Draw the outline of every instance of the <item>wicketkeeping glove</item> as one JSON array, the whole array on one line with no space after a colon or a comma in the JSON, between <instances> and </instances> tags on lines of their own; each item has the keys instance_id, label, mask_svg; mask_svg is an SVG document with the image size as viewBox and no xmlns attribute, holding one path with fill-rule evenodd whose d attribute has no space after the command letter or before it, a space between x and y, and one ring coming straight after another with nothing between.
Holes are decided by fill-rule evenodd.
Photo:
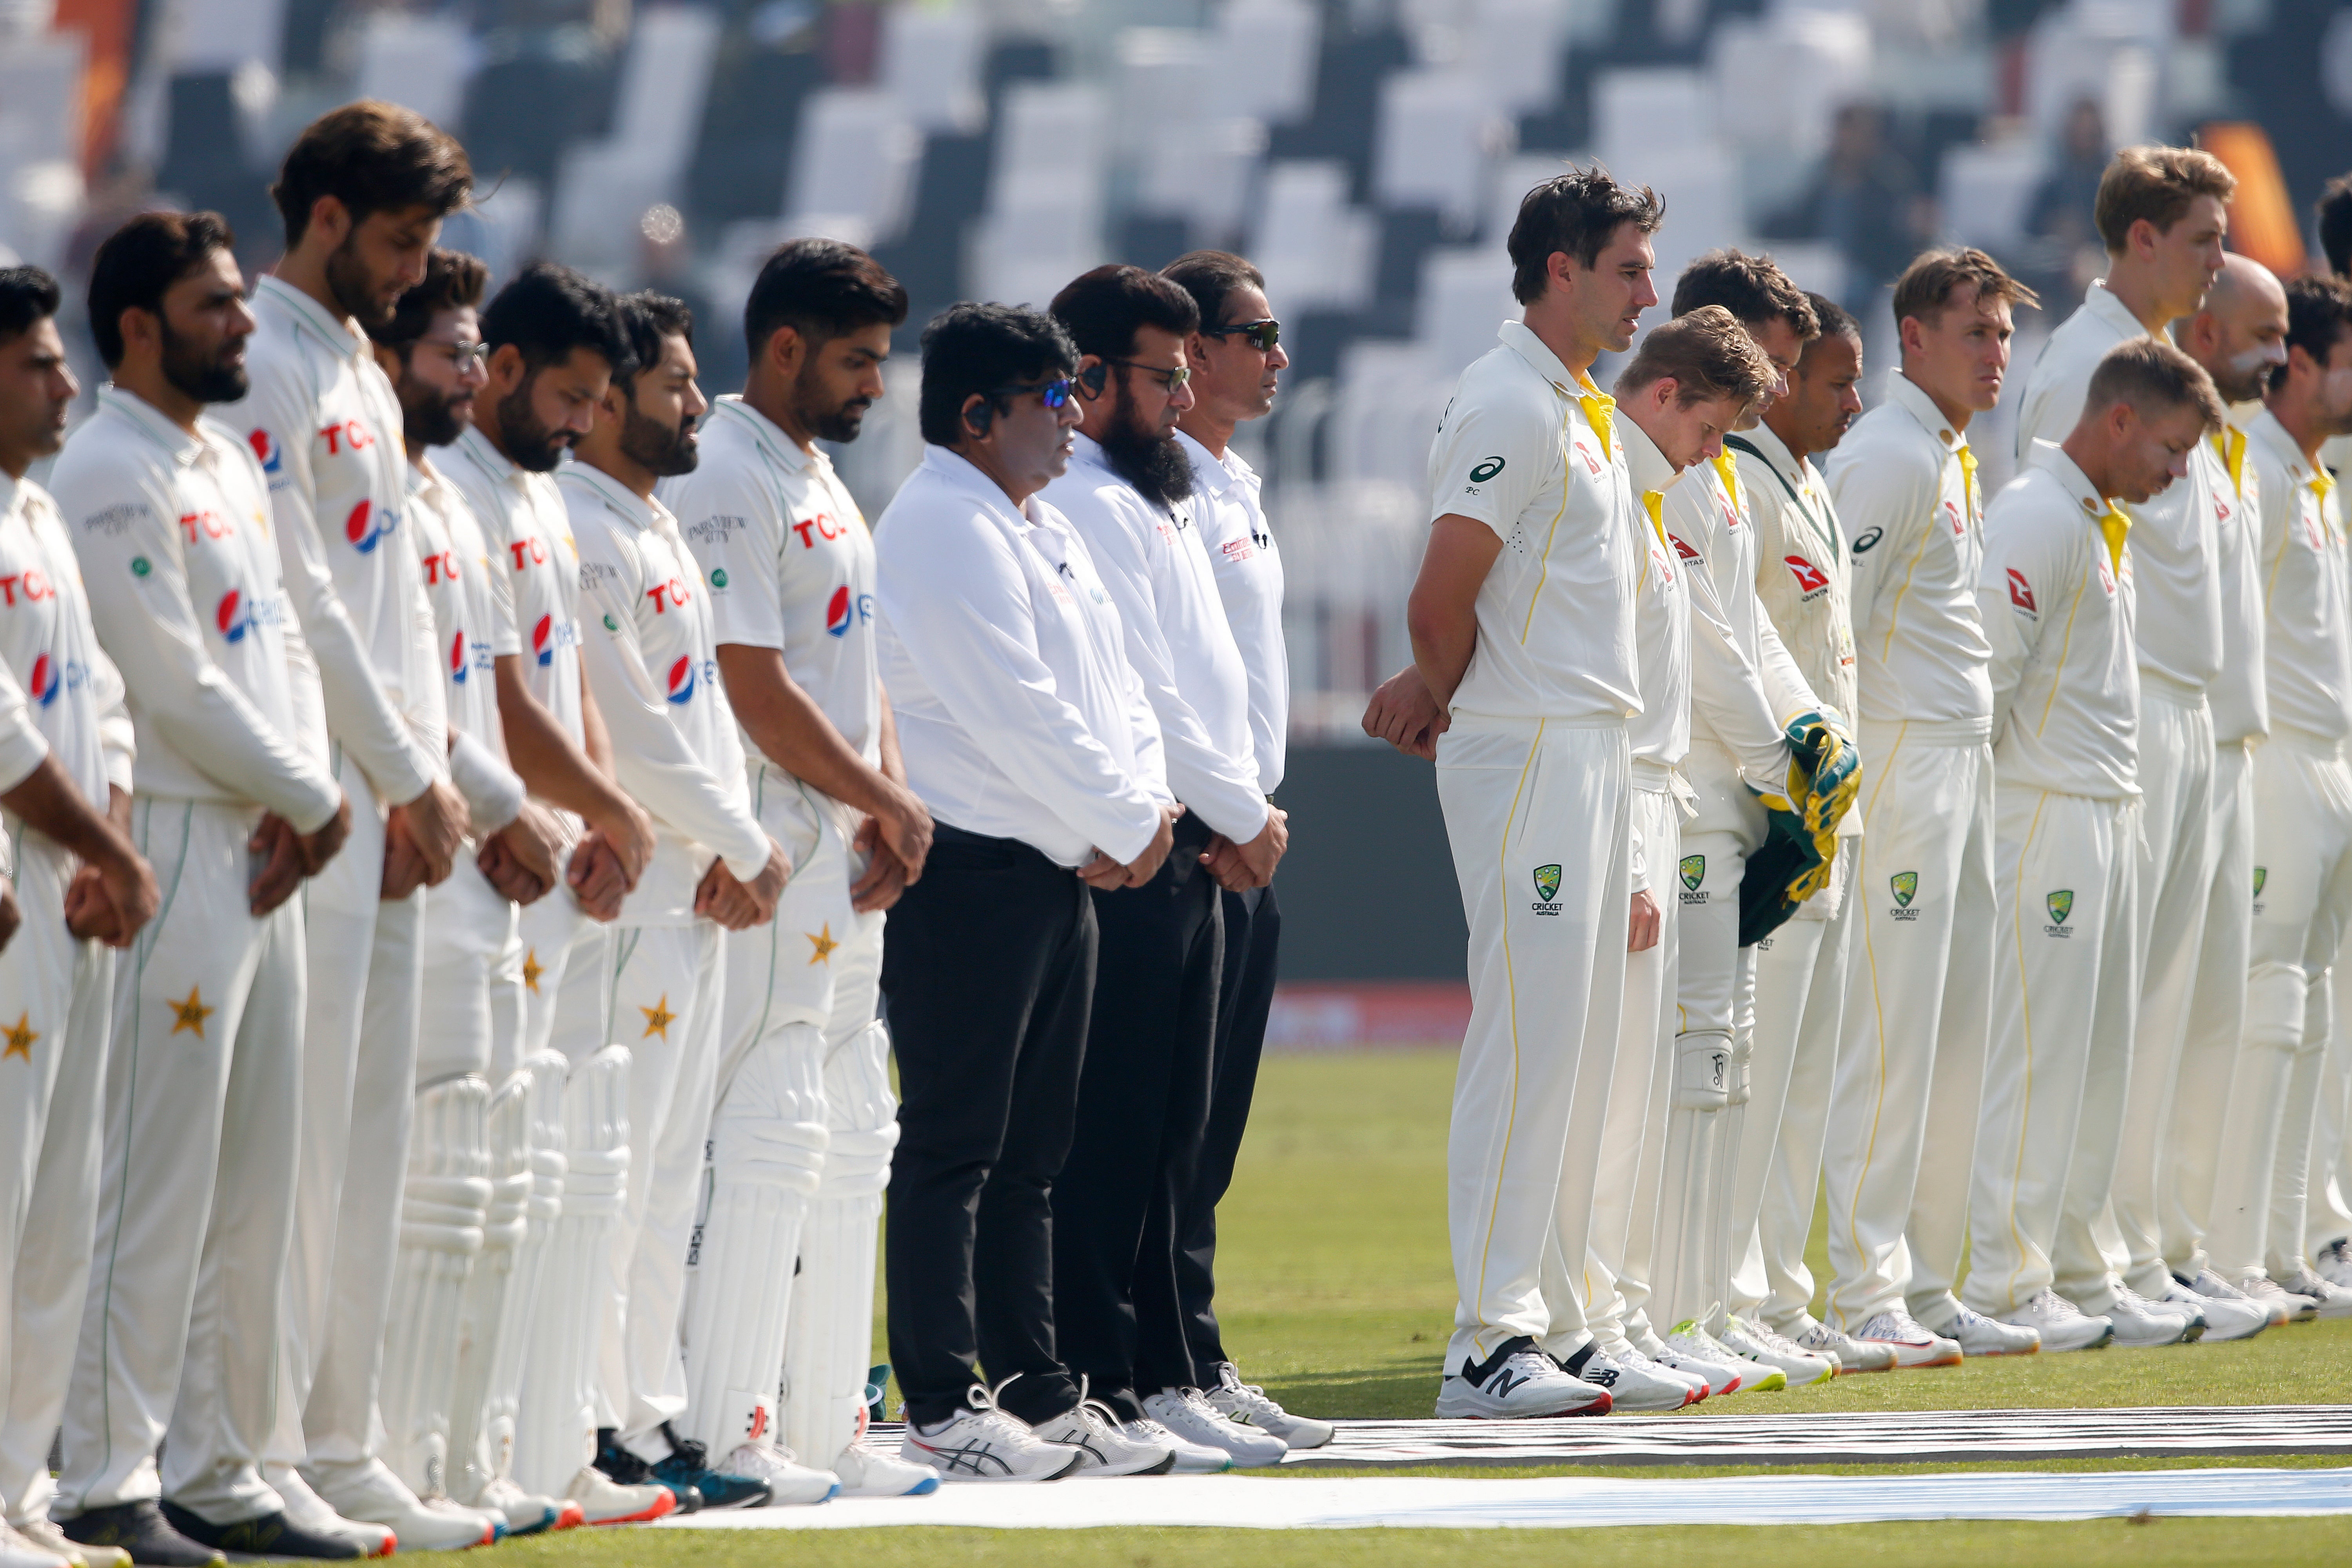
<instances>
[{"instance_id":1,"label":"wicketkeeping glove","mask_svg":"<svg viewBox=\"0 0 2352 1568\"><path fill-rule=\"evenodd\" d=\"M1834 860L1838 827L1860 789L1859 753L1851 735L1837 717L1816 710L1801 715L1789 723L1784 733L1791 750L1790 795L1819 852L1819 862L1790 886L1790 897L1799 902L1810 897L1827 883Z\"/></svg>"}]
</instances>

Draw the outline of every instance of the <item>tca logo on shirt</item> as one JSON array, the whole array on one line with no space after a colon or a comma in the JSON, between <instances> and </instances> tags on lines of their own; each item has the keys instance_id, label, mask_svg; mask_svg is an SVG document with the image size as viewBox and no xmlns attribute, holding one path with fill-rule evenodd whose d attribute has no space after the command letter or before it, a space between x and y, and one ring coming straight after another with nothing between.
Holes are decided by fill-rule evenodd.
<instances>
[{"instance_id":1,"label":"tca logo on shirt","mask_svg":"<svg viewBox=\"0 0 2352 1568\"><path fill-rule=\"evenodd\" d=\"M806 519L794 521L791 526L805 549L814 549L817 538L830 542L843 537L847 531L846 527L836 521L827 513L820 511Z\"/></svg>"},{"instance_id":2,"label":"tca logo on shirt","mask_svg":"<svg viewBox=\"0 0 2352 1568\"><path fill-rule=\"evenodd\" d=\"M329 457L353 455L375 445L375 438L362 422L355 420L331 422L320 429L318 436L327 443Z\"/></svg>"},{"instance_id":3,"label":"tca logo on shirt","mask_svg":"<svg viewBox=\"0 0 2352 1568\"><path fill-rule=\"evenodd\" d=\"M460 575L457 559L453 552L441 552L422 555L422 561L425 582L428 585L457 583Z\"/></svg>"},{"instance_id":4,"label":"tca logo on shirt","mask_svg":"<svg viewBox=\"0 0 2352 1568\"><path fill-rule=\"evenodd\" d=\"M1809 602L1828 590L1831 583L1826 574L1803 556L1792 554L1784 557L1784 563L1788 566L1796 581L1802 600Z\"/></svg>"},{"instance_id":5,"label":"tca logo on shirt","mask_svg":"<svg viewBox=\"0 0 2352 1568\"><path fill-rule=\"evenodd\" d=\"M5 605L12 607L21 602L27 604L37 603L55 597L55 588L46 575L37 568L28 568L21 574L0 574L0 598L5 598Z\"/></svg>"},{"instance_id":6,"label":"tca logo on shirt","mask_svg":"<svg viewBox=\"0 0 2352 1568\"><path fill-rule=\"evenodd\" d=\"M657 615L666 614L668 607L682 607L688 601L689 596L684 584L679 579L671 578L645 591L646 595L652 602Z\"/></svg>"}]
</instances>

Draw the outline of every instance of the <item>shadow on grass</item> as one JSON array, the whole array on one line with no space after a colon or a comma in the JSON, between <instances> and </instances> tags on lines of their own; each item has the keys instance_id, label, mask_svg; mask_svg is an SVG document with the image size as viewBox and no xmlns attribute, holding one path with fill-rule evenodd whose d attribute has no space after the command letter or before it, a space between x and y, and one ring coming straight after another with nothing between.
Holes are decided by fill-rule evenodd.
<instances>
[{"instance_id":1,"label":"shadow on grass","mask_svg":"<svg viewBox=\"0 0 2352 1568\"><path fill-rule=\"evenodd\" d=\"M1266 1393L1293 1411L1324 1419L1389 1419L1425 1417L1433 1413L1440 1379L1442 1354L1436 1352L1377 1369L1361 1368L1286 1375L1265 1380Z\"/></svg>"}]
</instances>

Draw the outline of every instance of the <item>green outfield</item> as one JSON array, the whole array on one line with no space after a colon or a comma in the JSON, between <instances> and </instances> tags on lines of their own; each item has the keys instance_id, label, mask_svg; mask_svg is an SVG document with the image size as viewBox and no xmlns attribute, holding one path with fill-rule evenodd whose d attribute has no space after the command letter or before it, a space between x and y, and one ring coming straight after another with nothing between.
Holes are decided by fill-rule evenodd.
<instances>
[{"instance_id":1,"label":"green outfield","mask_svg":"<svg viewBox=\"0 0 2352 1568\"><path fill-rule=\"evenodd\" d=\"M1437 1050L1286 1056L1267 1061L1235 1189L1221 1212L1220 1298L1229 1344L1249 1376L1300 1412L1350 1418L1429 1415L1454 1298L1444 1247L1444 1146L1454 1058ZM1297 1568L1373 1563L1578 1563L1578 1568L1661 1561L1737 1561L1742 1568L2000 1561L2007 1568L2258 1558L2343 1561L2347 1523L2318 1521L2172 1520L2045 1524L1959 1522L1758 1528L1689 1526L1553 1531L1251 1531L1221 1530L991 1531L926 1528L831 1532L581 1532L500 1548L501 1557L575 1563L731 1565L770 1562L886 1568L949 1563L1044 1568L1082 1563L1166 1568L1257 1558ZM1684 1418L1803 1410L2340 1403L2352 1354L2352 1322L2274 1330L2243 1344L1970 1363L1957 1369L1841 1379L1829 1386L1708 1402ZM1451 1471L1489 1477L1606 1473L1657 1479L1710 1470L1567 1468ZM2161 1461L2097 1460L1971 1468L2163 1468ZM2315 1459L2263 1458L2241 1463L2296 1466Z\"/></svg>"}]
</instances>

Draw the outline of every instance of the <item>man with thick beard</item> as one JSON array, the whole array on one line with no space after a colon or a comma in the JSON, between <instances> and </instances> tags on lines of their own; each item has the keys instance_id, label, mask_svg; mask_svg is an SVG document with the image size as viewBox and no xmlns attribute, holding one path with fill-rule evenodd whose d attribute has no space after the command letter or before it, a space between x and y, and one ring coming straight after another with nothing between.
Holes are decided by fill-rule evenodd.
<instances>
[{"instance_id":1,"label":"man with thick beard","mask_svg":"<svg viewBox=\"0 0 2352 1568\"><path fill-rule=\"evenodd\" d=\"M271 191L285 226L288 253L255 292L250 395L220 416L249 440L267 474L288 593L325 695L325 725L300 737L354 802L354 843L303 900L310 977L305 1016L301 1152L268 1471L291 1518L313 1531L351 1533L376 1551L394 1537L412 1549L458 1547L494 1538L488 1515L425 1505L376 1457L376 1402L414 1089L423 888L448 876L466 826L466 803L448 780L444 702L413 533L398 527L407 496L398 400L373 356L364 329L387 319L403 293L419 280L443 216L467 200L472 174L461 148L411 110L363 100L324 116L298 137Z\"/></svg>"},{"instance_id":2,"label":"man with thick beard","mask_svg":"<svg viewBox=\"0 0 2352 1568\"><path fill-rule=\"evenodd\" d=\"M618 783L648 807L657 829L654 856L617 921L605 1050L625 1059L626 1182L606 1269L586 1286L601 1303L597 1375L609 1424L600 1419L596 1467L625 1487L656 1479L713 1508L761 1506L773 1495L765 1480L709 1466L706 1447L672 1428L689 1405L678 1342L689 1240L715 1095L723 982L721 934L770 921L792 865L752 812L737 728L719 676L710 600L673 513L654 495L656 480L690 472L698 461L697 423L709 406L696 384L690 314L677 300L640 292L615 301L630 359L608 384L593 425L558 479L580 552L586 673L611 729Z\"/></svg>"},{"instance_id":3,"label":"man with thick beard","mask_svg":"<svg viewBox=\"0 0 2352 1568\"><path fill-rule=\"evenodd\" d=\"M1070 468L1042 493L1083 539L1120 615L1128 659L1140 678L1162 732L1170 787L1187 811L1174 825L1174 850L1149 885L1095 893L1100 938L1097 985L1071 1152L1053 1192L1056 1326L1062 1359L1124 1423L1156 1421L1176 1436L1179 1470L1277 1463L1288 1448L1282 1437L1239 1425L1206 1402L1186 1336L1174 1268L1179 1227L1206 1134L1223 932L1218 889L1265 887L1287 844L1285 819L1261 789L1252 745L1247 678L1195 520L1191 461L1173 431L1192 403L1184 342L1201 324L1192 297L1176 282L1136 267L1108 265L1082 275L1057 294L1051 310L1076 343L1082 417Z\"/></svg>"}]
</instances>

